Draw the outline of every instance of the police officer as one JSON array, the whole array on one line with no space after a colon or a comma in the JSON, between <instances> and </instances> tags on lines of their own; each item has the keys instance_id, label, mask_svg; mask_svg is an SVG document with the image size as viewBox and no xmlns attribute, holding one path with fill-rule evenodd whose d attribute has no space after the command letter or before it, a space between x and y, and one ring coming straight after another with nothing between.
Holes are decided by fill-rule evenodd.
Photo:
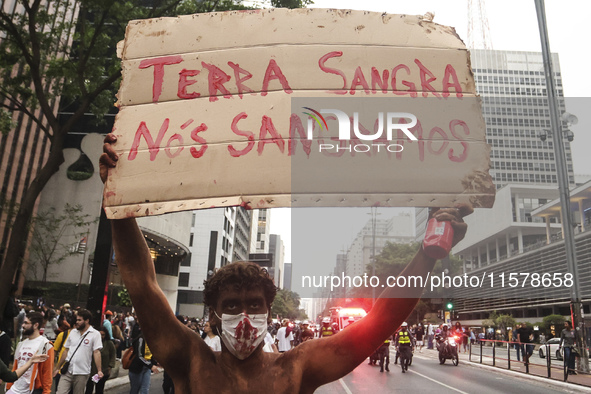
<instances>
[{"instance_id":1,"label":"police officer","mask_svg":"<svg viewBox=\"0 0 591 394\"><path fill-rule=\"evenodd\" d=\"M408 325L407 322L403 322L399 331L396 338L396 345L400 353L401 365L403 374L407 370L412 356L412 347L414 342L414 338L408 329Z\"/></svg>"},{"instance_id":2,"label":"police officer","mask_svg":"<svg viewBox=\"0 0 591 394\"><path fill-rule=\"evenodd\" d=\"M335 334L335 332L334 328L330 326L330 320L328 317L323 319L323 322L322 320L323 325L320 332L320 337L326 337L331 336Z\"/></svg>"},{"instance_id":3,"label":"police officer","mask_svg":"<svg viewBox=\"0 0 591 394\"><path fill-rule=\"evenodd\" d=\"M390 363L389 354L389 349L391 338L391 337L385 340L385 341L380 347L378 351L380 363L380 372L384 372L384 363L385 365L385 370L389 372L389 361Z\"/></svg>"}]
</instances>

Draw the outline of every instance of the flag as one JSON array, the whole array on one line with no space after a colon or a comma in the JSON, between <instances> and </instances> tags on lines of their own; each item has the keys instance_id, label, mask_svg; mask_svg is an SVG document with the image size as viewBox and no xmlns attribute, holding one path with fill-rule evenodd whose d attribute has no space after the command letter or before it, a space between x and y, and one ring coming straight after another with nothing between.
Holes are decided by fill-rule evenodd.
<instances>
[{"instance_id":1,"label":"flag","mask_svg":"<svg viewBox=\"0 0 591 394\"><path fill-rule=\"evenodd\" d=\"M77 248L77 252L83 254L85 253L87 245L87 237L85 236L83 237L82 237L78 243Z\"/></svg>"}]
</instances>

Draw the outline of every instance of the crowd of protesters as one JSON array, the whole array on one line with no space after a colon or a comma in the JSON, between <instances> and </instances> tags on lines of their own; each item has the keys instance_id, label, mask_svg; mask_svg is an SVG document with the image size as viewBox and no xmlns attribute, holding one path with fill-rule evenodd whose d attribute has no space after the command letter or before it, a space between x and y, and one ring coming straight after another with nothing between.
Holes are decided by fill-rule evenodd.
<instances>
[{"instance_id":1,"label":"crowd of protesters","mask_svg":"<svg viewBox=\"0 0 591 394\"><path fill-rule=\"evenodd\" d=\"M105 382L115 375L123 351L132 346L141 335L136 316L129 312L105 312L101 326L95 329L90 326L91 313L81 308L72 308L68 302L58 306L46 304L41 297L34 302L21 303L11 297L0 320L0 379L5 382L16 382L7 387L8 393L17 394L35 391L45 394L57 392L63 374L69 372L77 380L83 380L83 384L73 383L73 393L98 394L103 393ZM76 366L76 360L85 358L84 345L81 349L75 339L68 340L75 329L77 333L86 334L87 338L76 338L81 342L87 343L94 333L96 339L87 361L89 371L85 373L86 362ZM66 365L63 372L57 369L58 365L62 366L71 360L70 366ZM93 358L94 349L100 352L100 358ZM100 360L101 366L97 367L95 360ZM101 372L100 379L96 380Z\"/></svg>"}]
</instances>

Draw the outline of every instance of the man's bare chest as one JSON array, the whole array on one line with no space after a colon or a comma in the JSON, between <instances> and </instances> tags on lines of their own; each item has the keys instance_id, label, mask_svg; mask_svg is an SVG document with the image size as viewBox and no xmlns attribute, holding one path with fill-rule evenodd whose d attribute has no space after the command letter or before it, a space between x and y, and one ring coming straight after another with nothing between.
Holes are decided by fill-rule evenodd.
<instances>
[{"instance_id":1,"label":"man's bare chest","mask_svg":"<svg viewBox=\"0 0 591 394\"><path fill-rule=\"evenodd\" d=\"M250 394L255 393L272 392L275 394L282 393L289 394L302 392L302 373L296 368L284 368L283 366L271 365L248 371L231 370L215 365L203 366L186 377L182 379L175 379L175 391L181 393L201 393L211 391L219 393L246 393Z\"/></svg>"}]
</instances>

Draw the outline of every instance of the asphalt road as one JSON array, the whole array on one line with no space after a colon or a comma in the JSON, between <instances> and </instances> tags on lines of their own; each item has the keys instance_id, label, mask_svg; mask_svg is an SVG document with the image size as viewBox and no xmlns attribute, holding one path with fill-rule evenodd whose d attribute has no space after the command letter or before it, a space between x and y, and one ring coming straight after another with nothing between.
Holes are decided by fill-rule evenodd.
<instances>
[{"instance_id":1,"label":"asphalt road","mask_svg":"<svg viewBox=\"0 0 591 394\"><path fill-rule=\"evenodd\" d=\"M353 372L336 382L321 387L315 393L320 394L381 393L399 392L404 393L470 393L487 394L510 393L559 393L570 392L562 387L555 386L532 380L525 377L523 378L473 366L461 361L458 366L453 366L448 359L445 364L440 365L435 352L425 351L421 354L415 353L412 364L406 374L402 373L399 365L390 365L390 372L380 373L378 366L371 366L365 363L356 368ZM395 360L392 352L391 361Z\"/></svg>"},{"instance_id":2,"label":"asphalt road","mask_svg":"<svg viewBox=\"0 0 591 394\"><path fill-rule=\"evenodd\" d=\"M531 393L575 393L580 391L575 387L569 389L531 379L526 376L517 376L471 365L461 360L459 366L453 366L448 359L444 365L440 365L436 357L437 352L424 350L423 353L415 353L413 363L406 374L402 374L400 365L393 365L394 353L391 354L390 372L379 373L379 366L371 366L364 362L348 375L339 380L319 388L315 394L394 393L471 393L485 394L514 393L524 394ZM162 394L162 374L152 375L150 394ZM129 394L129 383L104 391L110 394Z\"/></svg>"}]
</instances>

